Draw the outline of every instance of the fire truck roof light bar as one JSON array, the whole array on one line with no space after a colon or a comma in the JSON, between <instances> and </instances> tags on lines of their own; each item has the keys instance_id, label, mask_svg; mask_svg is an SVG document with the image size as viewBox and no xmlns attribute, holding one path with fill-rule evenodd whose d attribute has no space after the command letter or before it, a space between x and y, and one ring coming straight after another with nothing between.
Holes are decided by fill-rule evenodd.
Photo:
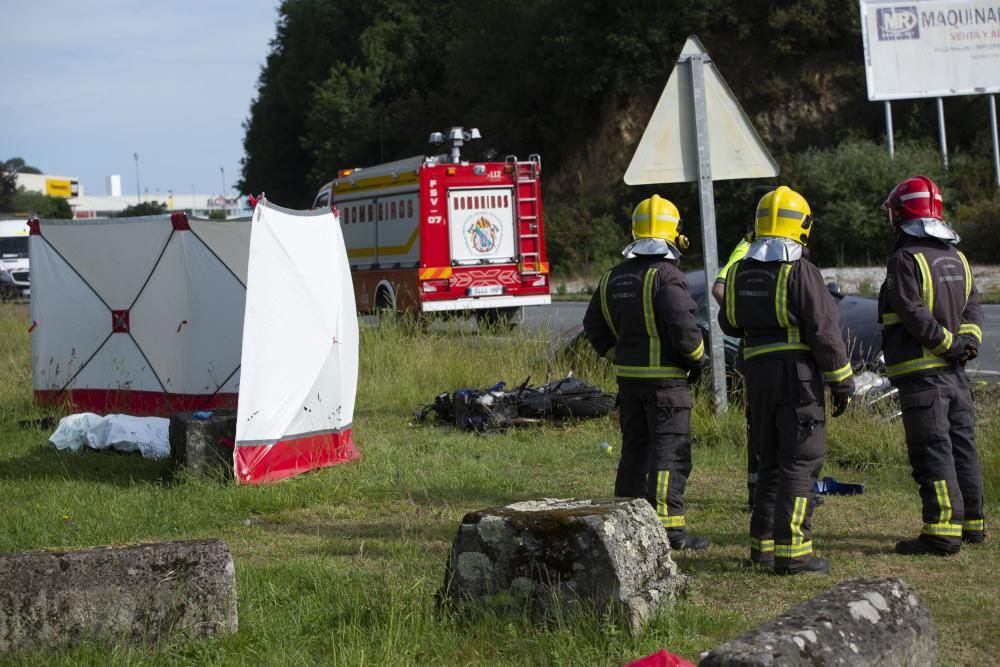
<instances>
[{"instance_id":1,"label":"fire truck roof light bar","mask_svg":"<svg viewBox=\"0 0 1000 667\"><path fill-rule=\"evenodd\" d=\"M451 127L448 132L446 140L443 133L439 132L431 132L429 139L429 143L436 146L447 143L449 151L448 162L455 164L461 163L461 147L467 142L481 139L482 135L477 128L471 128L467 130L461 127Z\"/></svg>"}]
</instances>

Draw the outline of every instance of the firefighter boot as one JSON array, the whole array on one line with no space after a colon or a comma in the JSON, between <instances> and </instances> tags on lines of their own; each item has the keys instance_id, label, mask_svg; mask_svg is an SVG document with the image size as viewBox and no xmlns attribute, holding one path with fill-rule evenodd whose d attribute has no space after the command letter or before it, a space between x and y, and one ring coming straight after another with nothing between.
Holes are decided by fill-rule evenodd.
<instances>
[{"instance_id":1,"label":"firefighter boot","mask_svg":"<svg viewBox=\"0 0 1000 667\"><path fill-rule=\"evenodd\" d=\"M962 538L963 543L970 544L980 544L986 541L986 536L985 531L963 531Z\"/></svg>"},{"instance_id":2,"label":"firefighter boot","mask_svg":"<svg viewBox=\"0 0 1000 667\"><path fill-rule=\"evenodd\" d=\"M920 537L911 539L901 540L895 546L896 553L903 555L931 555L946 556L955 554L959 552L960 547L956 547L952 550L947 550L939 548L933 545Z\"/></svg>"},{"instance_id":3,"label":"firefighter boot","mask_svg":"<svg viewBox=\"0 0 1000 667\"><path fill-rule=\"evenodd\" d=\"M786 567L776 567L774 571L776 575L791 575L812 573L823 574L829 572L829 559L812 556L801 566L794 569Z\"/></svg>"},{"instance_id":4,"label":"firefighter boot","mask_svg":"<svg viewBox=\"0 0 1000 667\"><path fill-rule=\"evenodd\" d=\"M691 535L684 530L673 532L668 531L668 538L671 549L679 551L685 550L700 551L708 549L710 545L709 539L705 537Z\"/></svg>"}]
</instances>

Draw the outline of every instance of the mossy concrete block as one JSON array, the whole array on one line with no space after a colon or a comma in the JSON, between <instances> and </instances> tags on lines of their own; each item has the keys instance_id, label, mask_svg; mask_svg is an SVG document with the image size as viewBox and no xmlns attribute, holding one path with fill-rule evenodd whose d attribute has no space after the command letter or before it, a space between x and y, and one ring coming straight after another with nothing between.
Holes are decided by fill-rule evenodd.
<instances>
[{"instance_id":1,"label":"mossy concrete block","mask_svg":"<svg viewBox=\"0 0 1000 667\"><path fill-rule=\"evenodd\" d=\"M460 611L483 606L497 610L526 610L549 620L565 609L581 606L624 621L632 632L637 632L665 605L670 607L684 588L686 580L672 560L667 535L653 509L644 499L569 500L547 499L517 503L503 507L472 512L464 517L453 543L439 600Z\"/></svg>"},{"instance_id":2,"label":"mossy concrete block","mask_svg":"<svg viewBox=\"0 0 1000 667\"><path fill-rule=\"evenodd\" d=\"M806 602L742 636L718 647L698 663L700 667L836 666L930 667L937 663L936 638L929 611L907 584L896 578L867 577L846 580Z\"/></svg>"},{"instance_id":3,"label":"mossy concrete block","mask_svg":"<svg viewBox=\"0 0 1000 667\"><path fill-rule=\"evenodd\" d=\"M0 554L0 651L51 648L81 640L152 642L169 635L208 636L236 633L238 625L234 564L227 544L219 540L197 540L62 551L47 551Z\"/></svg>"},{"instance_id":4,"label":"mossy concrete block","mask_svg":"<svg viewBox=\"0 0 1000 667\"><path fill-rule=\"evenodd\" d=\"M209 417L202 419L195 419L192 412L180 412L171 417L169 427L169 437L172 461L175 467L181 467L195 474L222 474L231 476L233 467L233 449L236 431L236 410L214 410Z\"/></svg>"}]
</instances>

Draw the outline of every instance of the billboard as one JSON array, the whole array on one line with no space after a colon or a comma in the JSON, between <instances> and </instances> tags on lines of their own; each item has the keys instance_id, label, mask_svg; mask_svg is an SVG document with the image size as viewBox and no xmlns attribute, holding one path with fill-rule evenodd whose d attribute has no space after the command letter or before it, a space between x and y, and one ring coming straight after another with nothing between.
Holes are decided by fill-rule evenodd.
<instances>
[{"instance_id":1,"label":"billboard","mask_svg":"<svg viewBox=\"0 0 1000 667\"><path fill-rule=\"evenodd\" d=\"M78 182L74 179L52 178L48 176L45 180L45 194L54 197L68 198L78 196Z\"/></svg>"},{"instance_id":2,"label":"billboard","mask_svg":"<svg viewBox=\"0 0 1000 667\"><path fill-rule=\"evenodd\" d=\"M860 6L868 95L870 101L967 95L1000 92L1000 2L992 0L860 0Z\"/></svg>"}]
</instances>

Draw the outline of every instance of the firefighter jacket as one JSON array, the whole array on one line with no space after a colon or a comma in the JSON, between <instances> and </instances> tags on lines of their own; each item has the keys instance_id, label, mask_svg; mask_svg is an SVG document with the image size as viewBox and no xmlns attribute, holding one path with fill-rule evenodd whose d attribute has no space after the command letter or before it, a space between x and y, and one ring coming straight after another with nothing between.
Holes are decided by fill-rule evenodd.
<instances>
[{"instance_id":1,"label":"firefighter jacket","mask_svg":"<svg viewBox=\"0 0 1000 667\"><path fill-rule=\"evenodd\" d=\"M883 349L888 377L894 379L908 376L936 374L956 368L945 358L959 346L965 348L958 335L969 335L981 345L983 316L968 261L963 253L943 241L900 234L895 250L888 260L886 278L881 288L878 303L879 321L883 326Z\"/></svg>"},{"instance_id":2,"label":"firefighter jacket","mask_svg":"<svg viewBox=\"0 0 1000 667\"><path fill-rule=\"evenodd\" d=\"M743 358L747 364L756 359L797 358L813 358L829 384L834 388L853 389L852 369L840 331L837 306L824 283L819 270L807 258L790 261L761 261L754 259L744 259L737 262L727 273L724 308L720 308L719 323L724 332L744 339Z\"/></svg>"},{"instance_id":3,"label":"firefighter jacket","mask_svg":"<svg viewBox=\"0 0 1000 667\"><path fill-rule=\"evenodd\" d=\"M619 380L660 381L667 379L686 379L689 369L700 366L705 356L704 342L695 317L696 306L690 295L685 276L673 261L657 256L638 256L626 260L604 274L590 302L583 321L585 334L597 352L605 357L614 348L613 359Z\"/></svg>"}]
</instances>

